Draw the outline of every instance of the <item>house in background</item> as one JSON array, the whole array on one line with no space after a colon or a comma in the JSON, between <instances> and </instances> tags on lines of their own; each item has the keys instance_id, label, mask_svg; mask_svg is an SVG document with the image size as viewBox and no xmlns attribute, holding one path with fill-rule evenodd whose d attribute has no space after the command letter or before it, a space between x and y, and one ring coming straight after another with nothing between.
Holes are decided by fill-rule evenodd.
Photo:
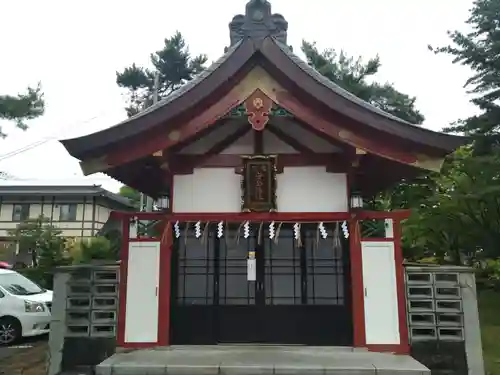
<instances>
[{"instance_id":1,"label":"house in background","mask_svg":"<svg viewBox=\"0 0 500 375\"><path fill-rule=\"evenodd\" d=\"M18 224L28 219L35 219L42 215L62 231L62 235L66 237L88 238L97 234L108 220L111 210L124 211L135 210L133 206L128 199L107 190L98 185L45 185L38 182L34 185L24 181L13 181L0 183L0 260L13 260L13 256L16 252L16 246L9 240L9 231L15 229Z\"/></svg>"}]
</instances>

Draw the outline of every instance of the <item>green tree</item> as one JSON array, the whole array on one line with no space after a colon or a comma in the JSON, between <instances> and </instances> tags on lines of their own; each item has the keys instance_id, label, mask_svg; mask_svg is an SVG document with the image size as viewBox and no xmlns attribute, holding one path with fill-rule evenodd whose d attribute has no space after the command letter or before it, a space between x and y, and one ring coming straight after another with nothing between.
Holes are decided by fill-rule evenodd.
<instances>
[{"instance_id":1,"label":"green tree","mask_svg":"<svg viewBox=\"0 0 500 375\"><path fill-rule=\"evenodd\" d=\"M472 147L464 147L452 155L446 163L443 169L443 173L432 177L434 192L425 199L418 202L413 209L414 214L405 225L405 244L407 248L418 249L422 252L456 264L461 264L465 258L473 260L481 260L500 257L500 251L498 245L500 238L500 160L498 156L474 156Z\"/></svg>"},{"instance_id":2,"label":"green tree","mask_svg":"<svg viewBox=\"0 0 500 375\"><path fill-rule=\"evenodd\" d=\"M76 245L78 248L75 252L75 258L73 259L74 263L78 264L85 263L91 263L94 261L114 261L118 260L118 253L117 249L112 247L111 241L106 238L101 236L79 241Z\"/></svg>"},{"instance_id":3,"label":"green tree","mask_svg":"<svg viewBox=\"0 0 500 375\"><path fill-rule=\"evenodd\" d=\"M381 83L372 82L371 78L377 73L381 65L380 60L378 56L369 60L365 63L361 58L356 58L348 56L344 51L337 53L335 49L330 48L320 52L315 44L303 40L301 48L306 57L308 63L323 75L343 88L358 97L385 111L411 123L416 124L420 124L424 121L424 117L415 107L416 98L409 96L398 91L389 83L379 84Z\"/></svg>"},{"instance_id":4,"label":"green tree","mask_svg":"<svg viewBox=\"0 0 500 375\"><path fill-rule=\"evenodd\" d=\"M171 37L165 39L163 48L151 54L152 69L137 66L135 63L121 71L116 73L116 82L121 87L127 89L127 93L128 105L126 109L129 116L132 116L144 109L152 105L155 87L155 79L157 79L158 98L162 99L188 81L192 80L194 76L202 71L207 60L207 56L202 54L192 57L185 41L181 33L177 32Z\"/></svg>"},{"instance_id":5,"label":"green tree","mask_svg":"<svg viewBox=\"0 0 500 375\"><path fill-rule=\"evenodd\" d=\"M415 98L397 91L392 84L387 83L381 84L373 80L381 65L379 57L369 59L365 62L360 58L349 57L343 50L339 53L334 49L318 50L315 43L303 41L302 50L309 64L326 77L359 98L395 116L414 124L420 124L424 121L424 117L415 107ZM387 210L399 208L409 208L414 206L418 207L418 202L425 200L434 193L433 187L434 181L429 173L423 173L419 177L410 181L402 181L399 185L372 198L368 203L368 208L376 210ZM384 223L380 221L364 221L362 227L363 235L370 235L384 231ZM420 255L423 251L418 248Z\"/></svg>"},{"instance_id":6,"label":"green tree","mask_svg":"<svg viewBox=\"0 0 500 375\"><path fill-rule=\"evenodd\" d=\"M465 133L475 138L475 153L484 154L498 148L500 144L500 107L498 101L500 97L500 0L475 0L469 18L465 21L471 28L471 32L465 33L457 30L448 32L452 43L448 46L436 48L430 47L435 53L450 55L454 57L453 63L470 67L474 74L465 82L465 86L473 96L471 101L481 110L481 114L464 119L459 120L446 129L446 131L458 133Z\"/></svg>"},{"instance_id":7,"label":"green tree","mask_svg":"<svg viewBox=\"0 0 500 375\"><path fill-rule=\"evenodd\" d=\"M39 117L44 113L45 105L40 84L35 88L28 87L26 93L15 95L0 95L0 120L7 120L15 122L15 126L25 131L28 127L26 121ZM0 138L5 138L7 134L3 132L0 126Z\"/></svg>"},{"instance_id":8,"label":"green tree","mask_svg":"<svg viewBox=\"0 0 500 375\"><path fill-rule=\"evenodd\" d=\"M119 195L129 199L129 201L133 204L135 208L139 210L140 208L140 192L128 186L123 185L125 186L120 187L119 191Z\"/></svg>"},{"instance_id":9,"label":"green tree","mask_svg":"<svg viewBox=\"0 0 500 375\"><path fill-rule=\"evenodd\" d=\"M445 164L441 175L431 177L428 182L430 194L425 199L413 203L415 213L405 226L405 246L435 256L442 261L447 260L460 265L465 258L482 260L500 258L500 250L498 246L500 239L500 169L500 108L497 103L500 96L500 0L476 0L466 22L473 29L467 33L458 31L448 32L452 43L446 47L430 48L436 53L454 56L453 63L468 66L472 71L472 76L464 83L472 97L472 102L480 109L480 114L459 120L444 130L451 132L469 134L474 140L472 146L462 148L449 157Z\"/></svg>"},{"instance_id":10,"label":"green tree","mask_svg":"<svg viewBox=\"0 0 500 375\"><path fill-rule=\"evenodd\" d=\"M66 264L65 255L65 241L61 234L61 230L51 224L49 220L42 215L35 219L29 219L20 223L15 229L8 233L12 240L18 242L20 253L30 253L31 255L33 266L37 266L50 269L56 266Z\"/></svg>"},{"instance_id":11,"label":"green tree","mask_svg":"<svg viewBox=\"0 0 500 375\"><path fill-rule=\"evenodd\" d=\"M29 219L19 224L16 229L9 232L10 239L19 243L20 255L30 254L33 267L23 270L21 272L34 281L38 282L43 287L51 289L53 286L53 272L55 267L70 264L72 260L67 256L65 247L66 243L65 239L61 235L61 230L50 224L49 220L42 215L35 219Z\"/></svg>"}]
</instances>

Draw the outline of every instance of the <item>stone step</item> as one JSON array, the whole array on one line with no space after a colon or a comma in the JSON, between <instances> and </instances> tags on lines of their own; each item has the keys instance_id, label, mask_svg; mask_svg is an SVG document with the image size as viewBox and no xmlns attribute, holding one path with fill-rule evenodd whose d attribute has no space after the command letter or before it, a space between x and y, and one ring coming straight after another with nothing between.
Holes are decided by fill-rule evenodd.
<instances>
[{"instance_id":1,"label":"stone step","mask_svg":"<svg viewBox=\"0 0 500 375\"><path fill-rule=\"evenodd\" d=\"M426 375L431 373L428 369L410 356L384 353L376 353L349 348L309 347L305 346L256 346L237 345L233 346L188 346L137 350L128 352L116 353L96 367L96 375L154 375L158 374L187 375L305 375L309 374L320 375L348 374L353 375L387 375L391 374L406 375Z\"/></svg>"}]
</instances>

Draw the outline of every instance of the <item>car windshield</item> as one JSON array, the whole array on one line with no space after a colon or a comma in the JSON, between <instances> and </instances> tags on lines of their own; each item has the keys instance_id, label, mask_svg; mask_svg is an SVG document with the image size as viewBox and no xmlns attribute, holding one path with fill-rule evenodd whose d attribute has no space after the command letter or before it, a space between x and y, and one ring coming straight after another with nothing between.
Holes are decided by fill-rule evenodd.
<instances>
[{"instance_id":1,"label":"car windshield","mask_svg":"<svg viewBox=\"0 0 500 375\"><path fill-rule=\"evenodd\" d=\"M45 290L27 278L22 275L14 272L10 273L0 274L0 286L10 293L14 295L33 295L43 293Z\"/></svg>"}]
</instances>

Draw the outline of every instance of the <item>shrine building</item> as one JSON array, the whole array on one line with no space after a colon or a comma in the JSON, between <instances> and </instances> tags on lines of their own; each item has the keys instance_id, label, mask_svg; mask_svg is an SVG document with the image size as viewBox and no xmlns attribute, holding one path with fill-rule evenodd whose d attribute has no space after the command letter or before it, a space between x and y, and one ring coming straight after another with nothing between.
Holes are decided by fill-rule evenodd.
<instances>
[{"instance_id":1,"label":"shrine building","mask_svg":"<svg viewBox=\"0 0 500 375\"><path fill-rule=\"evenodd\" d=\"M93 134L61 141L69 153L80 161L85 175L101 172L156 199L168 202L161 212L113 213L123 221L119 317L117 340L121 347L144 348L173 345L258 344L285 344L360 347L373 351L405 354L409 352L400 221L411 215L409 211L371 211L363 208L363 201L405 179L409 180L423 171L439 171L444 158L466 142L464 138L435 132L397 118L352 95L322 75L294 54L287 44L288 25L282 15L272 13L268 0L249 0L245 14L235 16L230 24L230 44L224 55L194 79L154 105L119 124Z\"/></svg>"}]
</instances>

